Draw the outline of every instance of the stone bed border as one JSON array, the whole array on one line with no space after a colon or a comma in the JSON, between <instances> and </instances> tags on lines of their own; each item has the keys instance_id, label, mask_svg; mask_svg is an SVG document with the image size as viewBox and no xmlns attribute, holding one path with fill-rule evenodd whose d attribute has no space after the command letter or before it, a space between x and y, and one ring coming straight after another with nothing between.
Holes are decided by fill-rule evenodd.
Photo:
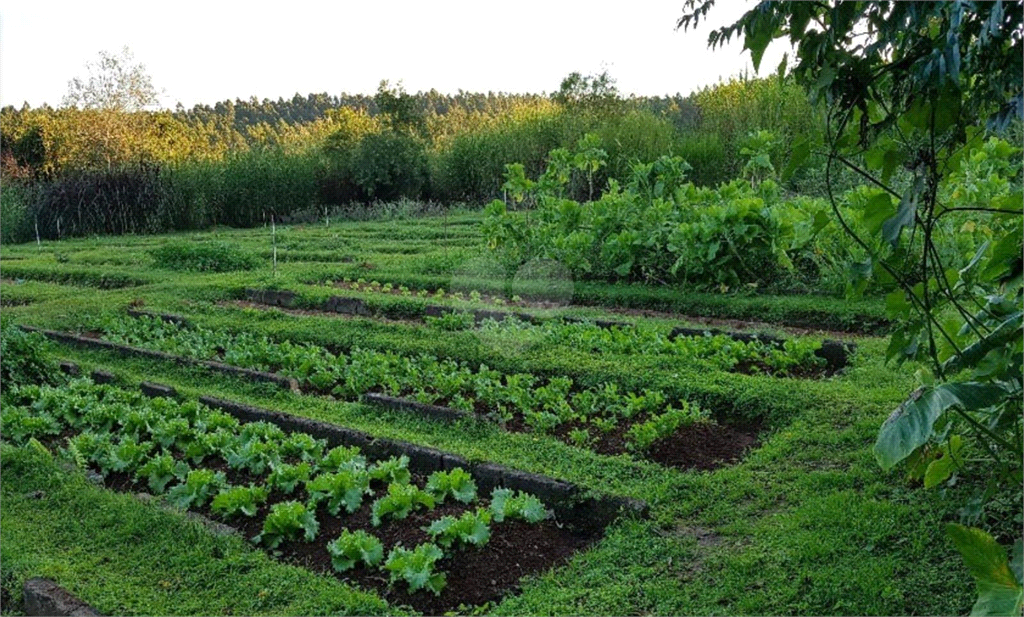
<instances>
[{"instance_id":1,"label":"stone bed border","mask_svg":"<svg viewBox=\"0 0 1024 617\"><path fill-rule=\"evenodd\" d=\"M71 345L109 350L127 356L137 356L160 360L169 361L188 366L198 366L224 373L253 380L272 383L295 392L300 391L296 380L278 374L242 368L215 361L197 360L164 352L135 347L65 332L54 331L23 325L19 327L24 331L40 333L52 340Z\"/></svg>"},{"instance_id":2,"label":"stone bed border","mask_svg":"<svg viewBox=\"0 0 1024 617\"><path fill-rule=\"evenodd\" d=\"M23 595L23 609L26 615L35 616L87 617L99 617L103 615L85 602L72 594L52 580L38 577L25 580L22 587Z\"/></svg>"},{"instance_id":3,"label":"stone bed border","mask_svg":"<svg viewBox=\"0 0 1024 617\"><path fill-rule=\"evenodd\" d=\"M650 508L646 502L632 498L607 495L584 495L576 484L484 461L472 461L455 454L405 441L373 436L365 432L322 421L201 394L197 399L200 403L225 412L244 422L265 421L275 424L287 432L302 432L326 441L329 446L356 446L368 456L378 459L404 455L409 457L411 469L426 474L461 467L472 475L481 493L487 493L499 486L532 493L540 498L554 510L558 519L572 524L585 533L597 533L622 515L648 518ZM152 397L179 397L176 388L144 380L139 385L142 394ZM112 372L96 369L91 375L96 383L110 383L117 380ZM76 363L66 361L61 363L61 370L71 375L81 373Z\"/></svg>"}]
</instances>

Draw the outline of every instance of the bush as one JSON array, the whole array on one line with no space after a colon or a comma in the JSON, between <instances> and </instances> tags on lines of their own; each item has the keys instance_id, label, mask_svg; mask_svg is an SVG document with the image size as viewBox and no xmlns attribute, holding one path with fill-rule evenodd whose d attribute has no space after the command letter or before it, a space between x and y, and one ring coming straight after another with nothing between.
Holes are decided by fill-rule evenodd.
<instances>
[{"instance_id":1,"label":"bush","mask_svg":"<svg viewBox=\"0 0 1024 617\"><path fill-rule=\"evenodd\" d=\"M166 244L150 251L156 267L179 271L210 272L224 272L253 269L260 265L260 258L233 245L221 242L204 244L196 243L182 243Z\"/></svg>"},{"instance_id":2,"label":"bush","mask_svg":"<svg viewBox=\"0 0 1024 617\"><path fill-rule=\"evenodd\" d=\"M49 343L42 334L25 332L13 324L9 323L0 330L0 380L6 388L16 384L56 384L61 376L56 362L46 356L45 352Z\"/></svg>"},{"instance_id":3,"label":"bush","mask_svg":"<svg viewBox=\"0 0 1024 617\"><path fill-rule=\"evenodd\" d=\"M8 181L2 189L2 197L0 197L0 243L12 243L28 241L34 237L33 219L29 212L33 187L27 185L13 184Z\"/></svg>"},{"instance_id":4,"label":"bush","mask_svg":"<svg viewBox=\"0 0 1024 617\"><path fill-rule=\"evenodd\" d=\"M382 201L393 201L403 198L413 199L419 197L428 189L429 179L429 170L424 147L421 141L411 136L395 132L383 132L364 136L360 142L352 161L354 179L362 195L367 199Z\"/></svg>"}]
</instances>

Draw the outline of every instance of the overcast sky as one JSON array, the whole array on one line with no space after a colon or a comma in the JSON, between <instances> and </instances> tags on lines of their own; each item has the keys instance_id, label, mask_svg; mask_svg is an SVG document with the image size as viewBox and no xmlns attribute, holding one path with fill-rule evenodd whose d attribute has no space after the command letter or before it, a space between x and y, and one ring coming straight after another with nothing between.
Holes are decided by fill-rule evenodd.
<instances>
[{"instance_id":1,"label":"overcast sky","mask_svg":"<svg viewBox=\"0 0 1024 617\"><path fill-rule=\"evenodd\" d=\"M254 96L273 99L314 92L373 93L381 79L402 80L407 90L536 92L557 90L561 79L570 72L596 73L608 69L622 92L646 95L686 93L752 69L748 53L737 44L712 52L706 48L707 27L685 33L674 28L683 0L636 0L603 3L553 0L475 1L357 1L273 3L266 8L257 3L178 0L171 2L57 2L35 0L7 3L0 11L0 105L59 105L71 78L86 74L84 65L102 50L117 51L127 44L163 93L161 104L168 107ZM720 2L710 15L712 25L728 24L753 4L730 0ZM781 58L782 49L769 49L761 73L773 71Z\"/></svg>"}]
</instances>

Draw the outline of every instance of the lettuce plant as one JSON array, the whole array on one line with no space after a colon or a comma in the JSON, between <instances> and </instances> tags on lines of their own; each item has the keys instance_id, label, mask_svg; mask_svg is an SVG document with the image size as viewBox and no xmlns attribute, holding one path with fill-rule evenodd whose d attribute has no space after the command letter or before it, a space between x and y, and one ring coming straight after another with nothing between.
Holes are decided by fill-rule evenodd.
<instances>
[{"instance_id":1,"label":"lettuce plant","mask_svg":"<svg viewBox=\"0 0 1024 617\"><path fill-rule=\"evenodd\" d=\"M549 517L549 513L544 507L542 502L536 497L521 491L516 494L510 489L498 488L492 492L490 508L494 522L502 522L507 518L515 518L531 523L537 523Z\"/></svg>"},{"instance_id":2,"label":"lettuce plant","mask_svg":"<svg viewBox=\"0 0 1024 617\"><path fill-rule=\"evenodd\" d=\"M327 501L327 509L330 514L337 515L342 507L350 514L358 510L362 502L363 496L370 493L368 473L363 470L347 470L343 469L335 473L321 473L306 483L306 489L310 496L310 503L314 506L323 501Z\"/></svg>"},{"instance_id":3,"label":"lettuce plant","mask_svg":"<svg viewBox=\"0 0 1024 617\"><path fill-rule=\"evenodd\" d=\"M408 469L409 460L408 456L403 455L398 458L392 457L384 461L377 462L369 468L369 474L371 479L394 484L408 484L411 479L411 475Z\"/></svg>"},{"instance_id":4,"label":"lettuce plant","mask_svg":"<svg viewBox=\"0 0 1024 617\"><path fill-rule=\"evenodd\" d=\"M271 464L271 472L267 478L267 485L272 489L276 489L286 494L292 494L297 486L309 480L311 474L312 468L308 462L304 462L294 465L283 463L275 462Z\"/></svg>"},{"instance_id":5,"label":"lettuce plant","mask_svg":"<svg viewBox=\"0 0 1024 617\"><path fill-rule=\"evenodd\" d=\"M205 504L212 496L216 490L226 485L226 480L223 473L205 469L197 469L189 471L184 482L170 489L167 494L167 498L170 503L178 508L185 509L192 507L199 507Z\"/></svg>"},{"instance_id":6,"label":"lettuce plant","mask_svg":"<svg viewBox=\"0 0 1024 617\"><path fill-rule=\"evenodd\" d=\"M154 494L160 494L164 492L168 483L176 479L180 481L187 477L190 470L188 464L183 461L178 461L168 454L161 454L150 459L136 471L136 479L145 478L150 489Z\"/></svg>"},{"instance_id":7,"label":"lettuce plant","mask_svg":"<svg viewBox=\"0 0 1024 617\"><path fill-rule=\"evenodd\" d=\"M319 530L319 524L316 519L314 512L308 510L304 504L294 501L275 503L265 520L261 533L252 539L255 543L262 543L273 550L286 540L295 540L301 537L307 541L312 541L316 536Z\"/></svg>"},{"instance_id":8,"label":"lettuce plant","mask_svg":"<svg viewBox=\"0 0 1024 617\"><path fill-rule=\"evenodd\" d=\"M339 572L344 572L355 567L361 562L369 566L377 566L383 559L383 545L378 538L362 530L358 530L354 532L344 529L339 537L327 544L326 548L331 558L333 567Z\"/></svg>"},{"instance_id":9,"label":"lettuce plant","mask_svg":"<svg viewBox=\"0 0 1024 617\"><path fill-rule=\"evenodd\" d=\"M448 472L439 471L431 474L426 484L426 491L432 494L439 502L443 502L446 497L450 496L463 503L470 503L476 498L477 488L472 476L462 468L456 468Z\"/></svg>"},{"instance_id":10,"label":"lettuce plant","mask_svg":"<svg viewBox=\"0 0 1024 617\"><path fill-rule=\"evenodd\" d=\"M402 580L406 581L409 593L414 593L422 589L427 589L438 595L446 585L446 574L442 572L435 572L435 564L444 557L444 553L437 545L430 543L424 543L411 550L398 546L391 551L383 568L389 572L392 583Z\"/></svg>"},{"instance_id":11,"label":"lettuce plant","mask_svg":"<svg viewBox=\"0 0 1024 617\"><path fill-rule=\"evenodd\" d=\"M255 516L261 503L266 501L268 494L267 488L259 486L252 486L246 487L236 486L222 489L214 498L211 504L211 509L226 518L232 518L240 514L250 517Z\"/></svg>"},{"instance_id":12,"label":"lettuce plant","mask_svg":"<svg viewBox=\"0 0 1024 617\"><path fill-rule=\"evenodd\" d=\"M474 511L466 511L458 518L448 515L433 522L426 530L433 540L438 544L447 548L457 541L465 544L469 544L479 548L486 544L489 540L491 535L490 523L492 516L491 512L482 508L478 508Z\"/></svg>"},{"instance_id":13,"label":"lettuce plant","mask_svg":"<svg viewBox=\"0 0 1024 617\"><path fill-rule=\"evenodd\" d=\"M435 503L435 499L431 494L411 484L391 483L388 488L388 494L373 503L371 515L371 521L374 526L379 526L383 518L389 516L396 519L405 519L415 508L422 507L433 510Z\"/></svg>"}]
</instances>

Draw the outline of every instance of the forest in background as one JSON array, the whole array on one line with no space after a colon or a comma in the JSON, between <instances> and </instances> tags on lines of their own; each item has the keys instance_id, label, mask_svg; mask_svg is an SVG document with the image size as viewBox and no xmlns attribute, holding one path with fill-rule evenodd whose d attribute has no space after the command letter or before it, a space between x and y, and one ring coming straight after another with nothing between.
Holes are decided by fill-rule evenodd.
<instances>
[{"instance_id":1,"label":"forest in background","mask_svg":"<svg viewBox=\"0 0 1024 617\"><path fill-rule=\"evenodd\" d=\"M297 95L289 100L238 100L165 111L140 111L66 106L0 110L4 189L2 229L4 242L110 233L149 233L224 225L242 227L264 223L269 216L292 217L367 210L367 205L403 200L475 207L501 195L507 164L520 163L534 177L545 169L550 150L573 147L586 135L595 134L609 159L594 177L597 183L628 177L632 165L669 154L683 158L692 168L687 177L699 186L714 186L739 175L745 160L741 153L753 133L768 128L775 134L770 159L780 169L788 157L786 145L819 129L821 121L801 87L775 77L761 79L737 78L684 96L622 97L609 76L571 74L553 94L407 92L384 81L375 95ZM812 164L790 179L788 188L814 194L822 175Z\"/></svg>"}]
</instances>

